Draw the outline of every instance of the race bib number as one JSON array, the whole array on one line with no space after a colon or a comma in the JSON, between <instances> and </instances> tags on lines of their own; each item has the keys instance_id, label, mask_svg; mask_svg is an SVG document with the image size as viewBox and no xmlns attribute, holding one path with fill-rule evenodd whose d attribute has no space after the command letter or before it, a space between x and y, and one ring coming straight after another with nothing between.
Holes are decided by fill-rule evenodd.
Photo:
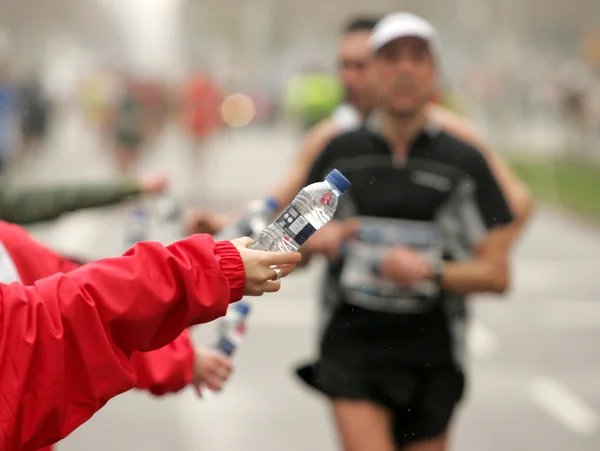
<instances>
[{"instance_id":1,"label":"race bib number","mask_svg":"<svg viewBox=\"0 0 600 451\"><path fill-rule=\"evenodd\" d=\"M361 225L356 240L349 243L345 251L345 259L340 281L341 288L348 302L366 309L388 312L418 312L428 310L436 301L440 291L438 285L432 280L423 281L413 288L403 287L396 283L382 278L376 273L376 266L391 247L404 246L422 253L427 260L433 262L443 255L438 231L434 223L383 218L360 217Z\"/></svg>"},{"instance_id":2,"label":"race bib number","mask_svg":"<svg viewBox=\"0 0 600 451\"><path fill-rule=\"evenodd\" d=\"M8 284L16 281L20 283L20 278L17 271L13 261L10 255L6 249L2 242L0 242L0 283Z\"/></svg>"}]
</instances>

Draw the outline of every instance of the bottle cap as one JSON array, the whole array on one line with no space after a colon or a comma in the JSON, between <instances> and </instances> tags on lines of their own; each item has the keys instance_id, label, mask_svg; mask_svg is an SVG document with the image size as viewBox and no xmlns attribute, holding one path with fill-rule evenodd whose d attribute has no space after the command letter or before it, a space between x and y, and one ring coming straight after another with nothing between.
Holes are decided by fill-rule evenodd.
<instances>
[{"instance_id":1,"label":"bottle cap","mask_svg":"<svg viewBox=\"0 0 600 451\"><path fill-rule=\"evenodd\" d=\"M250 305L249 303L244 301L243 299L235 304L235 310L244 316L248 315L250 310Z\"/></svg>"},{"instance_id":2,"label":"bottle cap","mask_svg":"<svg viewBox=\"0 0 600 451\"><path fill-rule=\"evenodd\" d=\"M278 200L274 197L270 196L265 199L265 205L268 210L274 212L279 208L279 204Z\"/></svg>"},{"instance_id":3,"label":"bottle cap","mask_svg":"<svg viewBox=\"0 0 600 451\"><path fill-rule=\"evenodd\" d=\"M336 169L334 169L326 176L325 180L334 185L342 194L352 185L345 176L341 172Z\"/></svg>"}]
</instances>

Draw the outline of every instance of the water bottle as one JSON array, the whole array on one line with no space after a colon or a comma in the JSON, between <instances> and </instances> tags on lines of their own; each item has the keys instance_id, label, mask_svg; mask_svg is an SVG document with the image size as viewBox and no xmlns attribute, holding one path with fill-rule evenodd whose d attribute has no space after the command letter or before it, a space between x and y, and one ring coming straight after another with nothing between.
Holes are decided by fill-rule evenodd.
<instances>
[{"instance_id":1,"label":"water bottle","mask_svg":"<svg viewBox=\"0 0 600 451\"><path fill-rule=\"evenodd\" d=\"M261 232L249 248L253 249L276 252L296 251L319 229L332 219L337 208L339 197L350 187L350 183L339 171L335 169L328 174L323 182L311 184L300 191L291 203L289 207L285 209L275 221Z\"/></svg>"},{"instance_id":2,"label":"water bottle","mask_svg":"<svg viewBox=\"0 0 600 451\"><path fill-rule=\"evenodd\" d=\"M235 352L242 342L246 332L247 320L250 310L250 304L242 300L230 306L226 315L219 323L217 330L217 337L213 345L213 349L228 357L232 357ZM210 399L214 393L209 387L205 386L201 388L201 394L204 400Z\"/></svg>"},{"instance_id":3,"label":"water bottle","mask_svg":"<svg viewBox=\"0 0 600 451\"><path fill-rule=\"evenodd\" d=\"M128 249L139 242L148 240L149 216L145 206L137 206L131 212L128 223L126 227L125 242L127 250Z\"/></svg>"},{"instance_id":4,"label":"water bottle","mask_svg":"<svg viewBox=\"0 0 600 451\"><path fill-rule=\"evenodd\" d=\"M163 244L168 245L184 237L184 229L182 221L182 209L176 199L168 195L164 195L157 200L156 207L156 224L157 240Z\"/></svg>"},{"instance_id":5,"label":"water bottle","mask_svg":"<svg viewBox=\"0 0 600 451\"><path fill-rule=\"evenodd\" d=\"M226 227L216 236L216 240L230 240L244 236L248 236L254 238L264 229L268 226L279 206L278 202L274 197L269 197L263 201L259 200L250 203L247 208L237 221Z\"/></svg>"},{"instance_id":6,"label":"water bottle","mask_svg":"<svg viewBox=\"0 0 600 451\"><path fill-rule=\"evenodd\" d=\"M250 203L245 211L239 219L221 231L216 238L218 240L230 240L244 236L256 237L261 231L267 227L279 205L276 199L269 197L263 201L255 201ZM225 316L219 320L218 327L219 332L217 342L214 347L220 352L229 357L230 357L241 342L250 309L250 304L243 299L233 306L229 308ZM214 393L207 387L203 387L201 391L203 399L208 400ZM231 335L230 330L235 330L234 339L229 338Z\"/></svg>"}]
</instances>

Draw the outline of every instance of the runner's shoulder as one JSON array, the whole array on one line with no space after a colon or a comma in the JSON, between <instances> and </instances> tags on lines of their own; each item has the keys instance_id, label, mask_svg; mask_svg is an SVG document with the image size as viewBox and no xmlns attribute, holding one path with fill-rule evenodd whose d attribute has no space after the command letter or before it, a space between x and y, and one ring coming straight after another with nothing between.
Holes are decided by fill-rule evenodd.
<instances>
[{"instance_id":1,"label":"runner's shoulder","mask_svg":"<svg viewBox=\"0 0 600 451\"><path fill-rule=\"evenodd\" d=\"M483 146L483 140L475 124L467 118L439 105L430 105L428 109L428 118L432 121L442 130L448 134L453 136L481 150Z\"/></svg>"},{"instance_id":2,"label":"runner's shoulder","mask_svg":"<svg viewBox=\"0 0 600 451\"><path fill-rule=\"evenodd\" d=\"M308 161L315 161L323 152L327 148L329 143L342 132L338 124L330 118L328 118L321 121L309 130L304 139L304 143L302 151L304 157Z\"/></svg>"}]
</instances>

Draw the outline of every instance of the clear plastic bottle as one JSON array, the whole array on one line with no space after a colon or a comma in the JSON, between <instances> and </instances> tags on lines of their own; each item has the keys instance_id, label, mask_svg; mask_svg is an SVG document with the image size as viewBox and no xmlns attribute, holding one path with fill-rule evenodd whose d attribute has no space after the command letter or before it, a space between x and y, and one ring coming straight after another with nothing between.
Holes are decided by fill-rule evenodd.
<instances>
[{"instance_id":1,"label":"clear plastic bottle","mask_svg":"<svg viewBox=\"0 0 600 451\"><path fill-rule=\"evenodd\" d=\"M216 240L230 240L244 236L255 237L268 226L279 206L278 202L273 197L269 197L263 201L255 201L250 203L242 216L216 236ZM243 299L228 309L225 316L218 321L218 337L214 347L229 358L241 343L251 305ZM209 399L215 394L207 387L203 387L201 391L203 399ZM232 330L236 331L233 335Z\"/></svg>"},{"instance_id":2,"label":"clear plastic bottle","mask_svg":"<svg viewBox=\"0 0 600 451\"><path fill-rule=\"evenodd\" d=\"M319 229L332 219L338 206L339 197L350 187L350 183L339 171L335 169L328 174L323 182L315 183L308 186L301 190L291 203L289 207L284 210L276 220L262 231L250 247L253 249L277 252L290 251L296 251Z\"/></svg>"},{"instance_id":3,"label":"clear plastic bottle","mask_svg":"<svg viewBox=\"0 0 600 451\"><path fill-rule=\"evenodd\" d=\"M220 321L217 330L217 337L213 345L215 350L228 357L232 357L237 349L243 341L247 326L247 319L250 312L250 303L242 300L230 306L226 315ZM201 394L204 399L209 399L215 394L209 387L205 386L201 388Z\"/></svg>"},{"instance_id":4,"label":"clear plastic bottle","mask_svg":"<svg viewBox=\"0 0 600 451\"><path fill-rule=\"evenodd\" d=\"M125 247L128 249L137 243L143 241L147 241L149 236L149 216L146 208L142 205L135 207L130 214L128 222L126 226L125 239Z\"/></svg>"},{"instance_id":5,"label":"clear plastic bottle","mask_svg":"<svg viewBox=\"0 0 600 451\"><path fill-rule=\"evenodd\" d=\"M279 207L278 201L274 197L269 197L264 200L259 200L251 202L241 216L234 222L222 230L216 237L217 240L230 240L245 236L248 236L253 238L265 228L267 227Z\"/></svg>"}]
</instances>

